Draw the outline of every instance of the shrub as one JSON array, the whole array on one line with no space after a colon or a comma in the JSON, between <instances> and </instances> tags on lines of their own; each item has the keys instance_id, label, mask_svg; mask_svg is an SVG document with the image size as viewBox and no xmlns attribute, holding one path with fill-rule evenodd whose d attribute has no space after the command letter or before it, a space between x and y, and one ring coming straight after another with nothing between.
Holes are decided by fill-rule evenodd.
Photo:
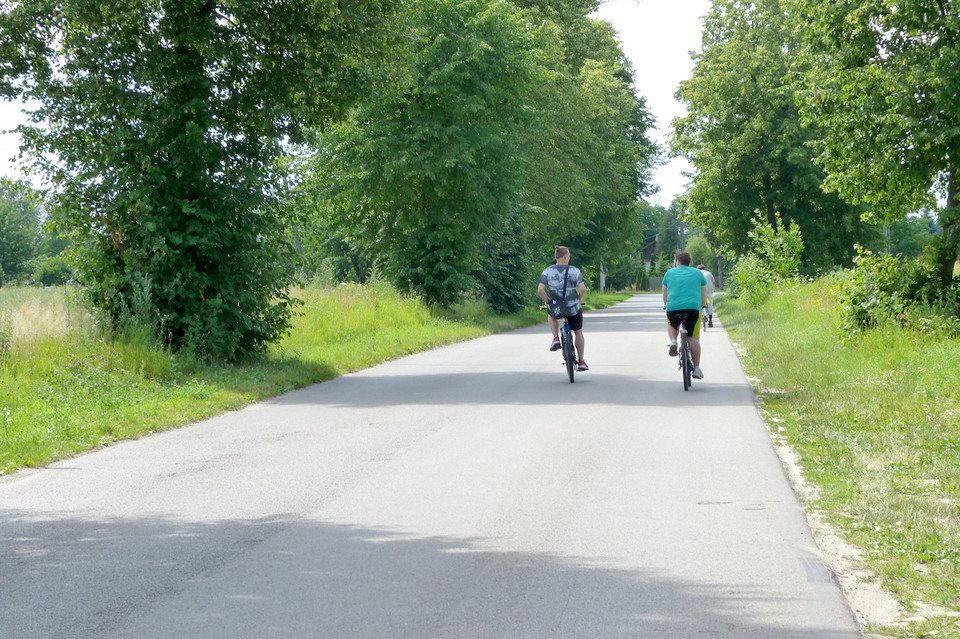
<instances>
[{"instance_id":1,"label":"shrub","mask_svg":"<svg viewBox=\"0 0 960 639\"><path fill-rule=\"evenodd\" d=\"M729 279L729 294L734 297L740 298L752 304L760 304L770 295L776 284L776 279L773 271L767 263L754 253L749 253L736 261Z\"/></svg>"},{"instance_id":2,"label":"shrub","mask_svg":"<svg viewBox=\"0 0 960 639\"><path fill-rule=\"evenodd\" d=\"M955 285L945 287L941 286L936 267L921 258L904 258L887 254L876 254L858 245L853 269L845 271L838 294L840 325L841 330L860 330L893 322L901 326L912 325L923 328L933 316L957 318L960 289Z\"/></svg>"},{"instance_id":3,"label":"shrub","mask_svg":"<svg viewBox=\"0 0 960 639\"><path fill-rule=\"evenodd\" d=\"M753 304L758 304L764 301L779 284L797 276L803 249L803 242L799 228L792 220L788 227L784 225L779 214L775 214L776 229L757 211L753 220L753 230L749 232L752 247L749 253L736 259L730 279L730 294L744 299Z\"/></svg>"},{"instance_id":4,"label":"shrub","mask_svg":"<svg viewBox=\"0 0 960 639\"><path fill-rule=\"evenodd\" d=\"M63 257L49 257L41 260L32 277L33 281L41 284L45 286L56 286L66 284L73 276L73 271L67 259Z\"/></svg>"}]
</instances>

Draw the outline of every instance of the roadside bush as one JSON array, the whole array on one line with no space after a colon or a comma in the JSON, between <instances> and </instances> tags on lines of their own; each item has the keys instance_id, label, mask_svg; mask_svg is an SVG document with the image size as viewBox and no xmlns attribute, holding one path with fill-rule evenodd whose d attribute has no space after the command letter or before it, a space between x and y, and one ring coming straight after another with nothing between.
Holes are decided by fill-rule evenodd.
<instances>
[{"instance_id":1,"label":"roadside bush","mask_svg":"<svg viewBox=\"0 0 960 639\"><path fill-rule=\"evenodd\" d=\"M32 277L33 281L41 284L45 286L56 286L66 284L73 276L73 271L67 259L63 257L49 257L41 260Z\"/></svg>"},{"instance_id":2,"label":"roadside bush","mask_svg":"<svg viewBox=\"0 0 960 639\"><path fill-rule=\"evenodd\" d=\"M742 299L751 304L761 304L773 291L776 284L776 279L772 269L760 257L753 253L749 253L736 261L729 278L728 294L733 297Z\"/></svg>"},{"instance_id":3,"label":"roadside bush","mask_svg":"<svg viewBox=\"0 0 960 639\"><path fill-rule=\"evenodd\" d=\"M841 280L838 294L840 325L841 330L857 331L890 323L927 330L935 328L956 332L960 321L960 288L955 284L943 288L934 265L921 258L904 258L887 254L875 254L859 245L854 268L846 271Z\"/></svg>"},{"instance_id":4,"label":"roadside bush","mask_svg":"<svg viewBox=\"0 0 960 639\"><path fill-rule=\"evenodd\" d=\"M803 248L803 242L799 228L792 220L787 227L783 223L779 213L775 214L776 227L772 226L757 210L753 222L753 230L749 232L752 247L749 253L736 259L729 280L729 293L733 296L742 298L753 304L760 304L783 282L797 277Z\"/></svg>"}]
</instances>

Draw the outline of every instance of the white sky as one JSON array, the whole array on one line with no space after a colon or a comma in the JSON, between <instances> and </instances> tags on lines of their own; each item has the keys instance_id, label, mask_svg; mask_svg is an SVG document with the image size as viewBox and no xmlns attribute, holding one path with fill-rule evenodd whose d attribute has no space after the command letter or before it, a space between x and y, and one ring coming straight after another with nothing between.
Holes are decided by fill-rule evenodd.
<instances>
[{"instance_id":1,"label":"white sky","mask_svg":"<svg viewBox=\"0 0 960 639\"><path fill-rule=\"evenodd\" d=\"M26 117L22 114L20 104L0 100L0 176L19 177L19 171L9 162L17 154L19 146L19 136L15 134L7 134L6 131L26 122Z\"/></svg>"},{"instance_id":2,"label":"white sky","mask_svg":"<svg viewBox=\"0 0 960 639\"><path fill-rule=\"evenodd\" d=\"M604 0L594 17L609 21L619 34L624 52L631 61L635 72L637 92L647 99L648 107L656 119L658 130L654 137L658 142L665 143L670 133L670 124L673 118L684 115L685 109L673 97L680 81L690 77L693 69L689 51L701 49L702 16L708 12L712 0ZM16 154L19 143L18 136L1 132L12 128L25 121L18 104L0 100L0 176L16 176L18 171L10 161ZM689 164L681 158L674 158L653 174L662 191L653 198L653 203L668 206L674 197L684 191L687 181L682 172L689 169Z\"/></svg>"},{"instance_id":3,"label":"white sky","mask_svg":"<svg viewBox=\"0 0 960 639\"><path fill-rule=\"evenodd\" d=\"M673 118L685 115L686 111L674 98L679 82L691 77L693 65L689 52L701 50L702 17L710 10L711 0L604 0L594 17L610 22L619 34L623 50L634 66L637 93L647 99L647 106L655 117L658 129L654 139L665 144L669 136ZM690 170L689 162L681 158L674 158L654 172L654 180L660 186L661 192L652 199L654 204L669 206L674 197L684 191L688 180L681 173Z\"/></svg>"}]
</instances>

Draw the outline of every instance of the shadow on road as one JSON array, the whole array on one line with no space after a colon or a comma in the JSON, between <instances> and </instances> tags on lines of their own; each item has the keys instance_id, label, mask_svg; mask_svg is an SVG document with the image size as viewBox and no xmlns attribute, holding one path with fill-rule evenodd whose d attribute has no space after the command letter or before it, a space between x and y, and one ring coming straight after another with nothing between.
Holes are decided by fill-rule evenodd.
<instances>
[{"instance_id":1,"label":"shadow on road","mask_svg":"<svg viewBox=\"0 0 960 639\"><path fill-rule=\"evenodd\" d=\"M18 512L0 511L0 638L5 639L61 637L83 638L152 637L293 637L370 639L403 638L615 638L720 636L744 638L808 637L853 639L855 635L789 627L789 621L760 623L743 610L789 608L793 603L742 583L689 583L641 567L610 566L591 558L496 550L502 540L412 537L401 532L288 518L198 524L162 518L126 519L71 518L43 521Z\"/></svg>"},{"instance_id":2,"label":"shadow on road","mask_svg":"<svg viewBox=\"0 0 960 639\"><path fill-rule=\"evenodd\" d=\"M712 407L754 405L754 395L748 385L707 381L694 383L692 390L684 392L679 371L667 381L644 377L643 372L635 367L622 366L623 372L605 372L593 371L577 374L575 384L570 384L559 361L555 370L484 372L455 372L445 371L427 375L410 373L377 375L373 374L346 376L333 381L289 393L265 404L376 407L398 405L446 405L469 404L514 405L543 405L547 399L550 405L595 405L637 407L666 406L684 407L689 406Z\"/></svg>"}]
</instances>

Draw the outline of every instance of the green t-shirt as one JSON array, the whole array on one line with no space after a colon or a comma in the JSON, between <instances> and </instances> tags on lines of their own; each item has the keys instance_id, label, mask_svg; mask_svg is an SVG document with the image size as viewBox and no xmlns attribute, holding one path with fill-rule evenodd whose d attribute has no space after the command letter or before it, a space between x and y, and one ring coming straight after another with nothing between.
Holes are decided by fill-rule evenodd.
<instances>
[{"instance_id":1,"label":"green t-shirt","mask_svg":"<svg viewBox=\"0 0 960 639\"><path fill-rule=\"evenodd\" d=\"M666 310L671 311L693 309L699 310L702 306L701 287L706 286L706 280L703 274L699 269L688 266L678 266L670 269L665 273L662 284L668 288Z\"/></svg>"}]
</instances>

